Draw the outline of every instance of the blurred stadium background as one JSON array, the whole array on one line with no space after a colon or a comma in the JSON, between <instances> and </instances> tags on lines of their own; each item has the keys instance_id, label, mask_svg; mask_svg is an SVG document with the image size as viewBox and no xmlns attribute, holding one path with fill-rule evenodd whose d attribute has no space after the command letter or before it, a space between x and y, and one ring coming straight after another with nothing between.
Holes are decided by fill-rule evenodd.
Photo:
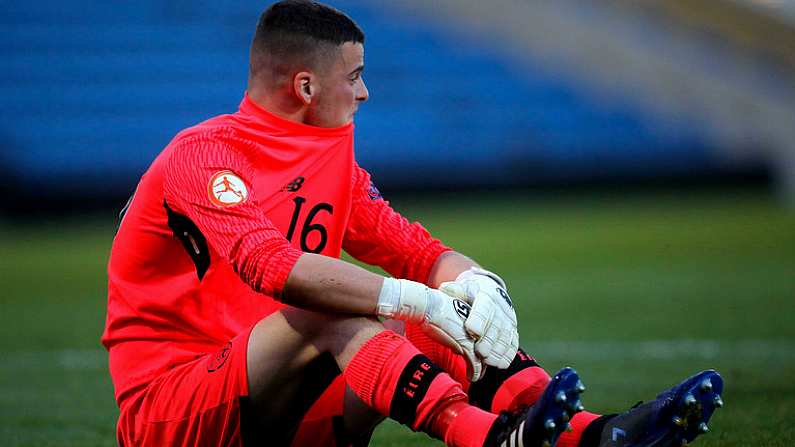
<instances>
[{"instance_id":1,"label":"blurred stadium background","mask_svg":"<svg viewBox=\"0 0 795 447\"><path fill-rule=\"evenodd\" d=\"M330 1L358 21L367 34L365 79L372 95L357 117L357 156L398 210L423 221L436 235L506 276L519 306L524 345L551 369L572 363L590 383L589 402L594 410L615 410L645 398L699 368L718 367L727 374L727 410L715 418L716 434L705 437L701 445L791 445L795 440L795 209L795 2L780 0L597 0L589 1L474 0ZM98 338L104 321L104 268L117 213L151 160L179 130L214 115L234 111L245 89L248 44L257 18L268 2L191 0L96 1L0 1L0 194L0 359L0 437L5 445L113 445L116 410ZM391 424L377 432L375 445L411 445L431 442Z\"/></svg>"}]
</instances>

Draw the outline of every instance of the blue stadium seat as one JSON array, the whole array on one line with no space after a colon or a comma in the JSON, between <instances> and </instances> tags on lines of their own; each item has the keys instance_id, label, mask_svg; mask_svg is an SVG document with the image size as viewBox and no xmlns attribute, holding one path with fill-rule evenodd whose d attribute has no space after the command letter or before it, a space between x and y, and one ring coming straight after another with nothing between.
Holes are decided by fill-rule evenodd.
<instances>
[{"instance_id":1,"label":"blue stadium seat","mask_svg":"<svg viewBox=\"0 0 795 447\"><path fill-rule=\"evenodd\" d=\"M1 2L0 29L5 37L0 43L4 69L0 71L0 155L11 175L21 172L58 192L66 180L79 178L87 191L103 181L103 190L112 195L131 190L139 174L177 131L219 113L234 112L245 88L248 44L261 5L256 2L177 1L101 2L97 0ZM355 18L367 32L366 79L371 92L371 102L363 107L357 119L357 153L362 163L390 184L416 187L426 183L464 182L475 183L507 179L579 177L613 172L646 175L708 164L708 150L696 129L686 123L657 123L622 98L594 99L583 93L566 73L551 73L542 66L517 68L517 64L452 29L362 1L345 0L334 3ZM439 168L453 164L465 171L445 180L436 178ZM501 175L470 174L487 165ZM412 176L394 175L395 165L411 169Z\"/></svg>"}]
</instances>

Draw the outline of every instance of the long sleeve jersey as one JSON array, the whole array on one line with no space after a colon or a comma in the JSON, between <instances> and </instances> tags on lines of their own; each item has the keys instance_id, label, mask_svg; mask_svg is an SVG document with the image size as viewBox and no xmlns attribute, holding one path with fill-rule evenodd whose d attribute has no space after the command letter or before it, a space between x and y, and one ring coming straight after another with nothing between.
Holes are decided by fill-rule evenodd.
<instances>
[{"instance_id":1,"label":"long sleeve jersey","mask_svg":"<svg viewBox=\"0 0 795 447\"><path fill-rule=\"evenodd\" d=\"M419 223L409 223L382 198L366 171L356 164L353 146L353 123L339 128L320 128L285 120L270 113L245 96L237 113L219 116L179 133L157 158L143 176L125 212L112 246L109 264L108 314L102 341L110 354L110 369L119 403L165 370L218 348L238 333L285 305L279 302L290 271L304 251L338 258L343 249L355 258L380 267L397 277L426 282L435 259L448 248L432 237Z\"/></svg>"}]
</instances>

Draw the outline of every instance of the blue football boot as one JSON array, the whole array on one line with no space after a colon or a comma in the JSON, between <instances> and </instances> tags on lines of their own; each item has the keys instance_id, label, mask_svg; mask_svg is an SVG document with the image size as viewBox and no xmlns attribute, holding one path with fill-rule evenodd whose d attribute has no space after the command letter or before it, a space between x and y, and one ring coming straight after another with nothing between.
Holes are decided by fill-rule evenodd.
<instances>
[{"instance_id":1,"label":"blue football boot","mask_svg":"<svg viewBox=\"0 0 795 447\"><path fill-rule=\"evenodd\" d=\"M533 405L512 413L502 412L492 426L484 443L485 447L497 446L508 447L551 447L555 445L559 437L564 430L570 430L569 422L576 413L585 410L579 398L585 388L574 369L566 367L559 371L552 379L537 402Z\"/></svg>"},{"instance_id":2,"label":"blue football boot","mask_svg":"<svg viewBox=\"0 0 795 447\"><path fill-rule=\"evenodd\" d=\"M709 431L707 423L715 410L723 406L721 395L723 388L723 380L715 370L707 370L690 377L678 385L658 395L656 400L644 404L640 404L625 412L608 419L601 431L599 447L685 447L698 436Z\"/></svg>"}]
</instances>

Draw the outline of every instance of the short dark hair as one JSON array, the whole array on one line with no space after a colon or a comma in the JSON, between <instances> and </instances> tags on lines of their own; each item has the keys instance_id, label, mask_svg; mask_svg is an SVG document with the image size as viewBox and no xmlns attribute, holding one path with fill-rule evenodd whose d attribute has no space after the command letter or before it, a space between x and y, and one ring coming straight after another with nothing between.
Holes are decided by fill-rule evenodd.
<instances>
[{"instance_id":1,"label":"short dark hair","mask_svg":"<svg viewBox=\"0 0 795 447\"><path fill-rule=\"evenodd\" d=\"M268 65L274 70L282 70L297 63L301 63L311 66L317 63L319 55L331 47L337 47L347 42L364 43L365 36L360 27L348 16L335 8L310 0L283 0L272 5L260 16L251 47L251 75L255 74Z\"/></svg>"}]
</instances>

